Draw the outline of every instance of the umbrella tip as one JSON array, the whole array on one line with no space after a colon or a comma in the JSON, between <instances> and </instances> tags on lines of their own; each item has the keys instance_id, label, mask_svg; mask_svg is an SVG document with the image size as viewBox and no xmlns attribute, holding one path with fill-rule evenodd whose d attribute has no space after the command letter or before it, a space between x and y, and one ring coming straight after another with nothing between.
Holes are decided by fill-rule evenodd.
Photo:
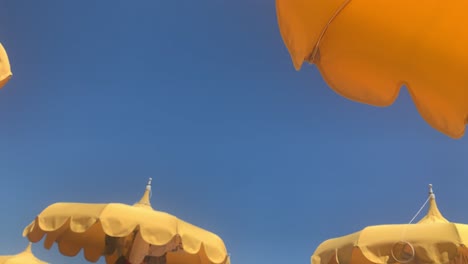
<instances>
[{"instance_id":1,"label":"umbrella tip","mask_svg":"<svg viewBox=\"0 0 468 264\"><path fill-rule=\"evenodd\" d=\"M447 223L449 222L440 212L437 206L435 198L435 195L432 188L432 184L429 184L429 196L424 205L423 206L428 202L429 202L429 206L427 215L422 219L417 223L433 223L438 222Z\"/></svg>"},{"instance_id":2,"label":"umbrella tip","mask_svg":"<svg viewBox=\"0 0 468 264\"><path fill-rule=\"evenodd\" d=\"M150 177L147 184L146 189L150 191L151 189L152 178Z\"/></svg>"},{"instance_id":3,"label":"umbrella tip","mask_svg":"<svg viewBox=\"0 0 468 264\"><path fill-rule=\"evenodd\" d=\"M145 191L139 202L133 205L136 206L151 207L150 199L151 193L151 188L152 178L150 177L146 186Z\"/></svg>"},{"instance_id":4,"label":"umbrella tip","mask_svg":"<svg viewBox=\"0 0 468 264\"><path fill-rule=\"evenodd\" d=\"M429 184L429 196L430 194L431 198L435 198L435 195L433 191L433 187L432 189L433 185L431 184Z\"/></svg>"}]
</instances>

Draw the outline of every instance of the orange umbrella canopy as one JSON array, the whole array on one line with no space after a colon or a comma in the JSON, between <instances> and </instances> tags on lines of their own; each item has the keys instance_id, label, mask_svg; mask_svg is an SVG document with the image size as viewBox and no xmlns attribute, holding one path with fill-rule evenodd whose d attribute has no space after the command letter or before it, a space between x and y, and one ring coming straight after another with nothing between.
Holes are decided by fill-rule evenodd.
<instances>
[{"instance_id":1,"label":"orange umbrella canopy","mask_svg":"<svg viewBox=\"0 0 468 264\"><path fill-rule=\"evenodd\" d=\"M0 88L1 88L8 82L12 75L11 69L8 57L6 52L2 45L0 43Z\"/></svg>"},{"instance_id":2,"label":"orange umbrella canopy","mask_svg":"<svg viewBox=\"0 0 468 264\"><path fill-rule=\"evenodd\" d=\"M339 94L352 100L376 106L389 106L395 101L403 84L407 87L422 117L433 127L452 138L459 138L463 136L468 117L468 19L468 2L464 0L441 1L433 0L422 1L386 0L380 1L368 0L276 0L277 16L281 34L295 67L298 71L304 61L315 64L330 87Z\"/></svg>"}]
</instances>

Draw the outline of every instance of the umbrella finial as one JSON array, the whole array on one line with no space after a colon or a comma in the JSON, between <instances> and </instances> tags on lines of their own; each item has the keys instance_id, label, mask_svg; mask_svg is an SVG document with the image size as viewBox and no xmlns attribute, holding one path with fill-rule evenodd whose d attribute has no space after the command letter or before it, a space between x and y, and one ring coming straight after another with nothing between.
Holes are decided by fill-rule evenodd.
<instances>
[{"instance_id":1,"label":"umbrella finial","mask_svg":"<svg viewBox=\"0 0 468 264\"><path fill-rule=\"evenodd\" d=\"M147 184L146 188L147 190L151 190L151 188L152 178L150 177Z\"/></svg>"},{"instance_id":2,"label":"umbrella finial","mask_svg":"<svg viewBox=\"0 0 468 264\"><path fill-rule=\"evenodd\" d=\"M436 203L435 199L435 195L432 188L432 184L429 184L429 198L428 196L429 203L428 214L417 223L429 223L440 222L447 223L449 222L440 212Z\"/></svg>"},{"instance_id":3,"label":"umbrella finial","mask_svg":"<svg viewBox=\"0 0 468 264\"><path fill-rule=\"evenodd\" d=\"M145 207L149 207L151 208L150 198L151 188L152 178L150 177L146 186L145 191L142 197L139 202L135 203L134 206Z\"/></svg>"}]
</instances>

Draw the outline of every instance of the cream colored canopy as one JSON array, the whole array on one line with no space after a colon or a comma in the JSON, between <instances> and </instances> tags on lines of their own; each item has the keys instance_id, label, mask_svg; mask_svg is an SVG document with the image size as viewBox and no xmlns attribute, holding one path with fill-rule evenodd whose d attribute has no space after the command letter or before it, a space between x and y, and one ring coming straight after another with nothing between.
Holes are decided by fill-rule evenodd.
<instances>
[{"instance_id":1,"label":"cream colored canopy","mask_svg":"<svg viewBox=\"0 0 468 264\"><path fill-rule=\"evenodd\" d=\"M0 264L47 264L49 263L40 260L33 255L31 248L31 243L29 243L26 249L22 252L16 255L0 256Z\"/></svg>"},{"instance_id":2,"label":"cream colored canopy","mask_svg":"<svg viewBox=\"0 0 468 264\"><path fill-rule=\"evenodd\" d=\"M455 223L450 222L442 216L437 206L434 195L431 188L429 200L429 207L427 215L415 224L402 224L369 226L358 232L342 237L331 239L324 242L317 248L311 259L311 264L329 264L333 263L348 264L371 264L398 263L435 263L439 264L452 263L468 263L468 251L466 247L468 244L468 225Z\"/></svg>"},{"instance_id":3,"label":"cream colored canopy","mask_svg":"<svg viewBox=\"0 0 468 264\"><path fill-rule=\"evenodd\" d=\"M188 264L192 263L211 264L229 263L229 258L223 241L216 235L179 219L164 212L153 210L150 204L149 198L151 187L151 179L140 201L132 206L118 203L102 204L60 203L52 204L39 214L33 222L25 228L23 234L32 242L38 242L45 236L44 247L50 249L54 242L58 244L59 251L65 256L76 256L82 248L87 261L96 262L101 256L105 254L107 263L113 263L121 254L131 259L135 264L139 264L145 256L167 256L167 264ZM113 243L116 249L108 249Z\"/></svg>"}]
</instances>

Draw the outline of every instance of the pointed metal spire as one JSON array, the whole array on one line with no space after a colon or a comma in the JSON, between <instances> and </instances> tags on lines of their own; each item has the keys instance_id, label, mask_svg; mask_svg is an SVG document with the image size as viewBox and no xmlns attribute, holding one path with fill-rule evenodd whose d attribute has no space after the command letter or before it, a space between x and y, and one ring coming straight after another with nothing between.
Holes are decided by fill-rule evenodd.
<instances>
[{"instance_id":1,"label":"pointed metal spire","mask_svg":"<svg viewBox=\"0 0 468 264\"><path fill-rule=\"evenodd\" d=\"M139 202L135 203L134 206L143 207L147 207L152 208L151 205L150 199L151 189L152 178L149 178L148 183L147 183L145 191Z\"/></svg>"},{"instance_id":2,"label":"pointed metal spire","mask_svg":"<svg viewBox=\"0 0 468 264\"><path fill-rule=\"evenodd\" d=\"M418 223L437 223L435 222L443 223L447 223L449 222L441 213L438 208L437 203L436 205L435 195L432 188L432 184L429 184L429 205L428 212L425 217L421 219Z\"/></svg>"}]
</instances>

